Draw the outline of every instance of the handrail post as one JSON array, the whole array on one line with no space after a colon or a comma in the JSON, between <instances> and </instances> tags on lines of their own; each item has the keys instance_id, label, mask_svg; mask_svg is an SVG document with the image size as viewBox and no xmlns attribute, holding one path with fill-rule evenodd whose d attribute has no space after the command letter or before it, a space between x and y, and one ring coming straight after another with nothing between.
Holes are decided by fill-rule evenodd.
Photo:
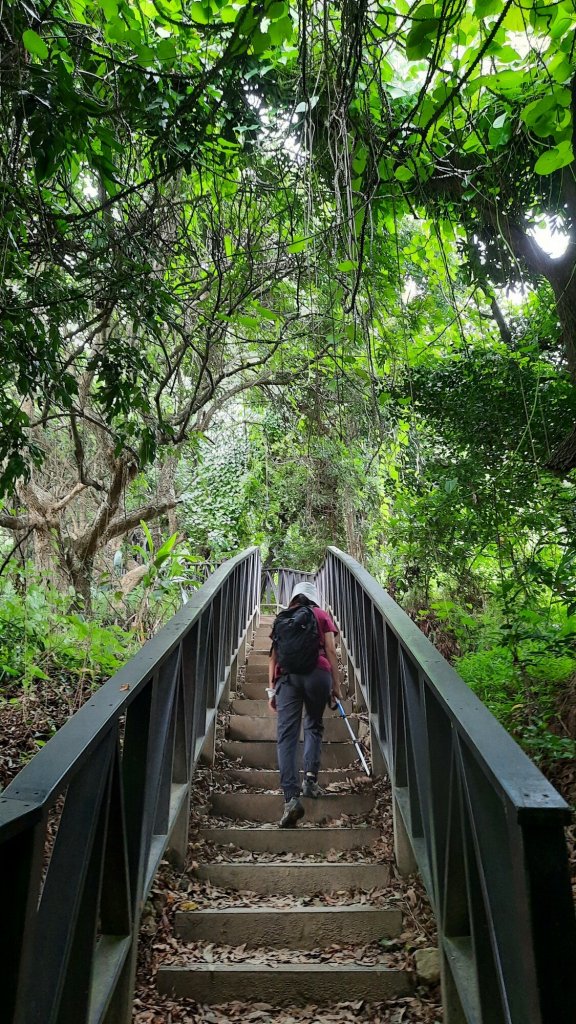
<instances>
[{"instance_id":1,"label":"handrail post","mask_svg":"<svg viewBox=\"0 0 576 1024\"><path fill-rule=\"evenodd\" d=\"M215 712L210 725L206 732L204 742L201 748L200 755L200 759L202 763L211 766L215 764L216 748L216 712Z\"/></svg>"},{"instance_id":2,"label":"handrail post","mask_svg":"<svg viewBox=\"0 0 576 1024\"><path fill-rule=\"evenodd\" d=\"M166 858L178 869L182 870L185 866L187 858L191 795L190 787L188 787L185 799L182 801L180 809L175 819L166 852Z\"/></svg>"},{"instance_id":3,"label":"handrail post","mask_svg":"<svg viewBox=\"0 0 576 1024\"><path fill-rule=\"evenodd\" d=\"M406 877L416 873L418 869L417 863L406 826L397 800L394 794L392 799L393 815L393 824L394 854L399 873L404 877Z\"/></svg>"},{"instance_id":4,"label":"handrail post","mask_svg":"<svg viewBox=\"0 0 576 1024\"><path fill-rule=\"evenodd\" d=\"M378 736L375 720L375 715L370 712L370 746L372 766L372 774L376 777L384 777L388 775L388 767L383 756Z\"/></svg>"}]
</instances>

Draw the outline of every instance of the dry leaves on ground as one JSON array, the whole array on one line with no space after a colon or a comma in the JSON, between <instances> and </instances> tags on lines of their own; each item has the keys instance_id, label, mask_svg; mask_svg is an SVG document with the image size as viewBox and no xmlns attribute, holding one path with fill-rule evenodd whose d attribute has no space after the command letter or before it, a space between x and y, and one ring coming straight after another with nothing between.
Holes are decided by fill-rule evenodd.
<instances>
[{"instance_id":1,"label":"dry leaves on ground","mask_svg":"<svg viewBox=\"0 0 576 1024\"><path fill-rule=\"evenodd\" d=\"M422 991L413 996L396 999L385 1003L370 1003L364 1000L348 1001L325 1006L309 1005L301 1007L276 1008L267 1003L257 1002L251 1003L231 1002L218 1006L208 1006L188 1001L175 1002L163 997L151 996L153 1003L149 1002L147 993L142 993L135 1006L134 1024L242 1024L247 1021L253 1024L360 1024L441 1024L442 1019L436 994Z\"/></svg>"}]
</instances>

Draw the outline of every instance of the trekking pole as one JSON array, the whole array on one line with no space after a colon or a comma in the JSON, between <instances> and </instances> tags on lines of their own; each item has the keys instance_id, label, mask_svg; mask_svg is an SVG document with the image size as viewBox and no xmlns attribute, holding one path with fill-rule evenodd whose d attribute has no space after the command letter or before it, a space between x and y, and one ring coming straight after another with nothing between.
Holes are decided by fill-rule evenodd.
<instances>
[{"instance_id":1,"label":"trekking pole","mask_svg":"<svg viewBox=\"0 0 576 1024\"><path fill-rule=\"evenodd\" d=\"M352 728L349 722L341 702L336 697L335 703L338 710L346 725L363 768L367 775L370 776L371 772L364 755L359 742L355 736Z\"/></svg>"}]
</instances>

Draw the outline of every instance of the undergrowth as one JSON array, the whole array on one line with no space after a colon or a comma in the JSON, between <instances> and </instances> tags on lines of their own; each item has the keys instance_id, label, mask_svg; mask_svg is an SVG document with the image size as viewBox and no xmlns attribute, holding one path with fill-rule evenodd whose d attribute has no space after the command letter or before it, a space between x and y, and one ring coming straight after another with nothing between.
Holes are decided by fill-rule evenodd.
<instances>
[{"instance_id":1,"label":"undergrowth","mask_svg":"<svg viewBox=\"0 0 576 1024\"><path fill-rule=\"evenodd\" d=\"M429 608L418 610L414 617L423 624L431 617L442 636L445 652L463 679L536 763L543 768L558 760L576 758L576 732L569 697L576 672L576 616L569 614L564 606L551 604L506 608L495 598L487 599L480 608L462 604L442 596L430 601Z\"/></svg>"},{"instance_id":2,"label":"undergrowth","mask_svg":"<svg viewBox=\"0 0 576 1024\"><path fill-rule=\"evenodd\" d=\"M60 592L29 571L20 571L0 579L0 698L15 700L31 689L52 683L69 681L98 684L121 666L136 646L136 642L130 631L115 623L107 622L102 615L89 619L76 609L77 600L73 594Z\"/></svg>"}]
</instances>

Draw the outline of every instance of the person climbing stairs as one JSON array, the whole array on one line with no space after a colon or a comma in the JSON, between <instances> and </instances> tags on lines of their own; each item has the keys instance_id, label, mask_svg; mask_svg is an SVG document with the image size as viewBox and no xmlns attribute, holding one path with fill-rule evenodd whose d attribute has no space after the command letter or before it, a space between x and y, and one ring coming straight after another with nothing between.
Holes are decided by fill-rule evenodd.
<instances>
[{"instance_id":1,"label":"person climbing stairs","mask_svg":"<svg viewBox=\"0 0 576 1024\"><path fill-rule=\"evenodd\" d=\"M264 618L255 634L242 685L232 698L215 766L204 769L206 804L196 808L185 896L177 902L174 918L175 942L157 972L158 991L170 1000L189 1000L202 1005L238 1003L278 1006L333 1005L356 999L375 1003L412 997L416 981L413 956L407 953L406 917L412 926L414 882L408 885L399 878L391 862L391 836L383 837L382 825L390 827L389 795L384 782L373 782L363 774L345 726L336 712L326 712L322 770L318 779L325 795L303 800L307 814L295 829L277 827L283 804L276 764L275 719L266 699L269 622ZM427 929L408 939L408 944L430 946L430 916ZM352 701L346 699L346 712L353 715ZM357 730L360 719L350 718Z\"/></svg>"}]
</instances>

